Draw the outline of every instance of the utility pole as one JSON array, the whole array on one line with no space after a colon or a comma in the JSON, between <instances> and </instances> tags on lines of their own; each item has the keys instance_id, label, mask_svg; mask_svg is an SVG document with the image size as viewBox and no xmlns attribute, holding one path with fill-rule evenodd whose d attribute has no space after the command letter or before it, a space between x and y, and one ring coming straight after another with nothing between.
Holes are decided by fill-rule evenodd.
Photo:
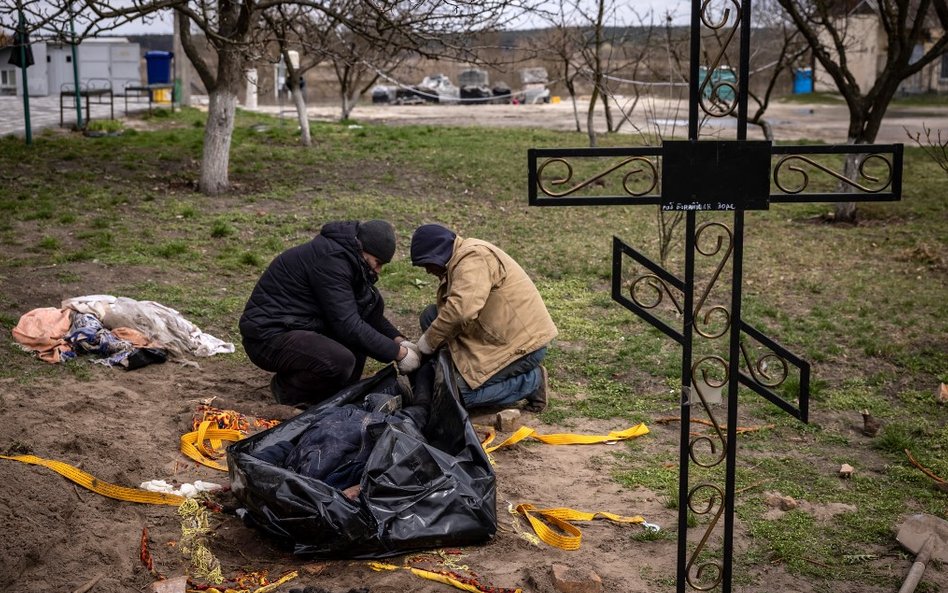
<instances>
[{"instance_id":1,"label":"utility pole","mask_svg":"<svg viewBox=\"0 0 948 593\"><path fill-rule=\"evenodd\" d=\"M28 48L26 40L27 34L26 20L21 5L18 4L18 25L19 47L14 49L14 51L19 51L19 58L21 70L21 78L23 86L23 100L25 123L25 137L27 145L32 145L32 133L30 117L28 76L27 71L27 54Z\"/></svg>"},{"instance_id":2,"label":"utility pole","mask_svg":"<svg viewBox=\"0 0 948 593\"><path fill-rule=\"evenodd\" d=\"M181 17L176 9L174 11L173 42L175 89L175 93L180 106L189 106L191 101L189 61L183 49L179 27Z\"/></svg>"},{"instance_id":3,"label":"utility pole","mask_svg":"<svg viewBox=\"0 0 948 593\"><path fill-rule=\"evenodd\" d=\"M72 2L68 4L69 16L69 20L71 40L70 42L73 68L74 84L75 102L77 117L77 129L82 130L84 126L82 117L81 98L78 57L77 52L77 46L72 7Z\"/></svg>"}]
</instances>

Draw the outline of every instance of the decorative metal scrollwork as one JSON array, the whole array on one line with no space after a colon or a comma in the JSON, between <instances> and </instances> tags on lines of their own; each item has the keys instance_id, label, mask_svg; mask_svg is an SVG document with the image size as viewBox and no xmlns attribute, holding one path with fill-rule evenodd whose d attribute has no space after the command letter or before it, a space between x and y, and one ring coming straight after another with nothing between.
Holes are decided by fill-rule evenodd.
<instances>
[{"instance_id":1,"label":"decorative metal scrollwork","mask_svg":"<svg viewBox=\"0 0 948 593\"><path fill-rule=\"evenodd\" d=\"M789 194L799 194L809 186L809 175L802 167L796 164L786 164L798 161L805 163L855 188L868 193L878 193L888 188L892 181L892 175L893 169L892 164L885 156L878 154L869 154L860 162L857 170L861 178L879 186L877 187L870 187L859 183L807 157L799 155L788 155L779 160L774 168L773 175L774 183L780 191ZM803 181L799 186L790 187L780 181L781 170L785 164L788 170L801 176ZM886 168L885 178L871 175L866 171L867 164L879 160Z\"/></svg>"},{"instance_id":2,"label":"decorative metal scrollwork","mask_svg":"<svg viewBox=\"0 0 948 593\"><path fill-rule=\"evenodd\" d=\"M721 426L716 419L707 401L707 396L704 392L700 383L694 381L694 389L697 393L704 410L711 422L716 434L717 442L709 436L697 436L691 439L689 446L689 456L696 465L707 468L714 467L724 461L726 453L726 436ZM700 375L705 385L712 388L719 388L727 383L729 376L728 363L722 357L713 355L703 357L692 365L692 378ZM715 457L708 461L702 461L699 457L698 445L706 444ZM708 368L704 367L705 363L717 365L723 373L723 379L715 380L710 376Z\"/></svg>"},{"instance_id":3,"label":"decorative metal scrollwork","mask_svg":"<svg viewBox=\"0 0 948 593\"><path fill-rule=\"evenodd\" d=\"M700 335L708 339L714 339L722 336L730 329L731 320L730 311L725 307L718 305L709 308L703 316L699 315L710 293L718 279L724 267L729 260L733 249L733 235L731 229L722 223L710 222L701 225L695 233L695 250L707 257L714 257L720 253L724 245L724 237L727 237L727 248L708 284L696 302L694 312L695 324L694 329ZM710 229L715 229L723 232L717 236L717 242L708 250L703 249L701 245L701 237ZM708 326L716 313L723 318L723 327L716 333L709 332L702 329L701 325Z\"/></svg>"},{"instance_id":4,"label":"decorative metal scrollwork","mask_svg":"<svg viewBox=\"0 0 948 593\"><path fill-rule=\"evenodd\" d=\"M655 274L646 274L635 279L631 284L629 288L630 298L635 304L644 309L652 309L661 304L666 293L679 315L684 312L681 305L675 297L667 283ZM644 282L645 286L652 290L653 296L650 301L643 300L643 295L644 289L640 289L640 285Z\"/></svg>"},{"instance_id":5,"label":"decorative metal scrollwork","mask_svg":"<svg viewBox=\"0 0 948 593\"><path fill-rule=\"evenodd\" d=\"M731 81L713 80L714 75L724 58L728 47L733 40L741 25L741 4L736 0L728 0L736 9L735 21L722 45L718 54L707 69L705 78L700 84L698 92L699 104L703 111L710 117L724 117L733 114L738 105L738 89L736 84ZM731 16L731 7L726 7L718 21L712 20L711 9L711 0L704 0L701 6L700 17L703 24L710 29L717 31L726 26ZM710 91L706 93L706 89L710 83ZM722 92L725 88L730 92ZM706 101L711 101L709 106Z\"/></svg>"},{"instance_id":6,"label":"decorative metal scrollwork","mask_svg":"<svg viewBox=\"0 0 948 593\"><path fill-rule=\"evenodd\" d=\"M789 365L786 359L773 352L768 352L763 355L754 362L748 352L745 344L741 343L740 347L742 355L748 371L755 381L761 385L770 388L774 388L779 386L785 382L789 375ZM771 365L769 361L777 361L779 370L776 375L771 376Z\"/></svg>"},{"instance_id":7,"label":"decorative metal scrollwork","mask_svg":"<svg viewBox=\"0 0 948 593\"><path fill-rule=\"evenodd\" d=\"M560 157L550 159L542 163L537 169L537 184L540 190L545 194L552 197L563 197L576 192L592 184L619 169L631 163L643 163L645 167L632 169L622 177L622 188L628 194L635 197L647 195L655 189L659 181L659 175L656 165L650 159L639 156L634 156L625 159L585 180L578 183L564 191L553 191L544 184L542 173L547 166L554 163L565 165L566 169L566 176L548 182L553 186L565 185L571 182L573 177L573 168L569 161ZM643 173L649 174L651 178L646 178L647 188L643 191L636 190L630 186L633 177Z\"/></svg>"},{"instance_id":8,"label":"decorative metal scrollwork","mask_svg":"<svg viewBox=\"0 0 948 593\"><path fill-rule=\"evenodd\" d=\"M717 486L703 482L690 490L688 497L688 508L697 515L709 515L717 505L717 511L708 525L702 538L691 554L686 570L688 584L693 588L700 591L708 591L718 586L723 576L723 569L720 563L713 561L703 562L697 565L693 578L692 569L695 565L699 556L704 549L711 534L724 511L724 492ZM696 494L704 490L712 490L711 494L701 508L697 506ZM706 574L710 569L714 571L710 580Z\"/></svg>"}]
</instances>

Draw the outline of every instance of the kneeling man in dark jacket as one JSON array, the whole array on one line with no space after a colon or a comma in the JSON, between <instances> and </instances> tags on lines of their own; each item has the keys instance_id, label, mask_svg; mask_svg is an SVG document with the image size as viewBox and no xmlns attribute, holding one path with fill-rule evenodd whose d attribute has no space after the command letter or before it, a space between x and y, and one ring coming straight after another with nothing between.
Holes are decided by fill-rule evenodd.
<instances>
[{"instance_id":1,"label":"kneeling man in dark jacket","mask_svg":"<svg viewBox=\"0 0 948 593\"><path fill-rule=\"evenodd\" d=\"M264 370L275 373L269 386L278 403L290 405L307 405L323 400L360 379L367 355L381 362L396 361L400 372L407 373L418 368L419 360L414 347L384 315L384 302L375 284L382 266L391 261L395 251L395 233L390 223L381 220L332 222L325 224L313 240L285 251L273 260L254 288L239 323L244 348L251 361Z\"/></svg>"}]
</instances>

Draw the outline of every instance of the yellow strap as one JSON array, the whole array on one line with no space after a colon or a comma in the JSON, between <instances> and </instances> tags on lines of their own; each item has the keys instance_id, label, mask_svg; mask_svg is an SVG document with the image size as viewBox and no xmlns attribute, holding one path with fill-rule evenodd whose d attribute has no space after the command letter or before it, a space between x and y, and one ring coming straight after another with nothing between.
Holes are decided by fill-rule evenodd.
<instances>
[{"instance_id":1,"label":"yellow strap","mask_svg":"<svg viewBox=\"0 0 948 593\"><path fill-rule=\"evenodd\" d=\"M535 429L524 426L520 428L513 434L500 444L492 446L488 446L493 440L494 435L490 433L482 444L487 453L491 453L503 447L512 445L527 438L532 438L551 445L592 444L604 443L630 439L647 434L649 430L643 422L628 429L621 431L613 431L606 435L557 434L543 435L536 433Z\"/></svg>"},{"instance_id":2,"label":"yellow strap","mask_svg":"<svg viewBox=\"0 0 948 593\"><path fill-rule=\"evenodd\" d=\"M111 498L125 501L148 504L161 504L178 506L185 501L185 497L166 493L153 492L141 489L124 487L102 481L87 473L65 463L53 460L45 459L31 455L8 456L0 455L0 458L18 461L29 464L43 466L56 472L77 484L98 494Z\"/></svg>"},{"instance_id":3,"label":"yellow strap","mask_svg":"<svg viewBox=\"0 0 948 593\"><path fill-rule=\"evenodd\" d=\"M413 574L422 578L438 582L452 586L458 589L472 593L484 593L479 589L472 585L465 583L446 575L431 571L410 567L402 567L395 565L377 562L370 562L369 565L373 570L378 571L387 570L392 571L401 569L408 570ZM521 593L521 588L514 589L515 593Z\"/></svg>"},{"instance_id":4,"label":"yellow strap","mask_svg":"<svg viewBox=\"0 0 948 593\"><path fill-rule=\"evenodd\" d=\"M568 521L589 521L600 517L619 523L644 523L644 518L640 516L623 516L605 512L585 512L563 507L548 509L537 509L533 504L521 504L516 507L516 511L526 517L540 539L552 546L569 551L577 550L580 546L582 535L580 530ZM548 522L558 528L559 532L550 528L544 521Z\"/></svg>"},{"instance_id":5,"label":"yellow strap","mask_svg":"<svg viewBox=\"0 0 948 593\"><path fill-rule=\"evenodd\" d=\"M268 593L274 590L281 585L286 582L296 578L298 576L298 572L294 571L285 575L278 580L274 582L256 589L253 593Z\"/></svg>"},{"instance_id":6,"label":"yellow strap","mask_svg":"<svg viewBox=\"0 0 948 593\"><path fill-rule=\"evenodd\" d=\"M253 590L246 588L242 589L209 587L205 589L198 589L194 588L186 590L190 593L270 593L283 584L288 581L298 577L298 571L294 571L285 575L278 580Z\"/></svg>"},{"instance_id":7,"label":"yellow strap","mask_svg":"<svg viewBox=\"0 0 948 593\"><path fill-rule=\"evenodd\" d=\"M208 467L222 471L228 471L226 466L213 460L222 457L225 453L222 441L236 442L244 437L243 432L236 430L215 428L213 423L209 421L203 421L199 426L198 430L182 435L180 447L181 452L191 459ZM209 440L210 446L205 445Z\"/></svg>"}]
</instances>

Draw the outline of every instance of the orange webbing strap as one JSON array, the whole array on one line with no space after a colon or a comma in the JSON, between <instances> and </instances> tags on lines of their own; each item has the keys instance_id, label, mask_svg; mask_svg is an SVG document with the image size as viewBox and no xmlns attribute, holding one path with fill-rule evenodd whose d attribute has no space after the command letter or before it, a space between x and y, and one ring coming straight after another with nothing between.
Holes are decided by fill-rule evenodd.
<instances>
[{"instance_id":1,"label":"orange webbing strap","mask_svg":"<svg viewBox=\"0 0 948 593\"><path fill-rule=\"evenodd\" d=\"M65 463L29 455L10 456L0 455L0 458L18 461L29 464L43 466L56 472L77 484L96 493L113 499L146 504L161 504L178 506L186 499L182 496L120 486L102 481L87 473Z\"/></svg>"},{"instance_id":2,"label":"orange webbing strap","mask_svg":"<svg viewBox=\"0 0 948 593\"><path fill-rule=\"evenodd\" d=\"M182 435L180 447L182 453L201 464L222 471L228 471L226 466L217 463L214 459L222 457L225 453L223 449L223 441L235 442L245 437L240 430L214 428L215 424L210 421L204 421L199 424L198 430ZM210 441L210 447L205 443Z\"/></svg>"},{"instance_id":3,"label":"orange webbing strap","mask_svg":"<svg viewBox=\"0 0 948 593\"><path fill-rule=\"evenodd\" d=\"M543 435L536 433L535 429L524 426L520 428L503 442L494 446L488 446L493 440L493 433L489 434L482 444L486 452L489 453L506 446L512 445L526 438L532 438L551 445L594 444L612 442L631 439L647 434L649 431L643 422L623 431L613 431L606 435L557 434Z\"/></svg>"},{"instance_id":4,"label":"orange webbing strap","mask_svg":"<svg viewBox=\"0 0 948 593\"><path fill-rule=\"evenodd\" d=\"M582 534L578 528L569 521L589 521L598 518L604 518L617 523L624 523L639 524L645 522L643 517L639 516L628 517L606 512L595 512L591 513L567 508L537 509L533 504L521 504L516 507L516 512L525 516L528 520L539 538L546 543L564 550L573 551L580 547ZM554 525L560 532L551 529L544 521Z\"/></svg>"}]
</instances>

